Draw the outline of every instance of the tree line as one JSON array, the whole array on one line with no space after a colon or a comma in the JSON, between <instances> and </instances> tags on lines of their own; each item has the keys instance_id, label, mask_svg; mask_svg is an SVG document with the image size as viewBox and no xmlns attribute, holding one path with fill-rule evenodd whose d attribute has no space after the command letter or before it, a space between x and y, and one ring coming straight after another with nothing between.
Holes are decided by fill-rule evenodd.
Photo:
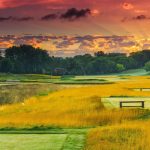
<instances>
[{"instance_id":1,"label":"tree line","mask_svg":"<svg viewBox=\"0 0 150 150\"><path fill-rule=\"evenodd\" d=\"M18 47L14 46L5 50L5 54L0 56L0 72L8 73L27 74L42 74L63 75L95 75L121 72L129 69L133 69L140 68L145 66L146 70L149 70L150 66L150 50L145 50L137 52L131 53L128 57L126 54L120 53L108 53L108 54L101 51L96 52L93 57L91 54L79 55L72 57L68 57L66 58L50 56L47 51L43 50L39 48L35 48L29 45L22 45Z\"/></svg>"}]
</instances>

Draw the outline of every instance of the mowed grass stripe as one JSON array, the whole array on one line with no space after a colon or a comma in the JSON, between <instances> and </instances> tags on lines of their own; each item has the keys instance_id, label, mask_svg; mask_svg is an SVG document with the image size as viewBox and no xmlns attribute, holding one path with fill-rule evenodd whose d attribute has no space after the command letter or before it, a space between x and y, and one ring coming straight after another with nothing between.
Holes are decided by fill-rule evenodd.
<instances>
[{"instance_id":1,"label":"mowed grass stripe","mask_svg":"<svg viewBox=\"0 0 150 150\"><path fill-rule=\"evenodd\" d=\"M67 134L39 134L41 135L35 134L0 134L0 149L3 150L61 150L62 147L67 137Z\"/></svg>"},{"instance_id":2,"label":"mowed grass stripe","mask_svg":"<svg viewBox=\"0 0 150 150\"><path fill-rule=\"evenodd\" d=\"M65 142L61 150L83 150L85 144L86 136L85 134L69 134L67 137Z\"/></svg>"}]
</instances>

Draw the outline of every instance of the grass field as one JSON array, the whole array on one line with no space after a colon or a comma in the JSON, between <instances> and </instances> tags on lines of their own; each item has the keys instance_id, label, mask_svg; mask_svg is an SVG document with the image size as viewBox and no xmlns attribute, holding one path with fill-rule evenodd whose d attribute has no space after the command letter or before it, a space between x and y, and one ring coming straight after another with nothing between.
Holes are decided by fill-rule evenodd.
<instances>
[{"instance_id":1,"label":"grass field","mask_svg":"<svg viewBox=\"0 0 150 150\"><path fill-rule=\"evenodd\" d=\"M59 90L63 88L64 88L64 87L52 84L42 83L40 84L38 83L34 83L30 84L32 83L27 84L29 83L24 84L22 83L18 84L12 83L14 84L0 84L0 102L1 106L3 104L9 104L21 102L24 102L24 100L33 96L43 96L55 91Z\"/></svg>"},{"instance_id":2,"label":"grass field","mask_svg":"<svg viewBox=\"0 0 150 150\"><path fill-rule=\"evenodd\" d=\"M127 123L119 124L111 126L105 127L99 127L91 130L88 134L86 146L85 150L149 150L150 146L149 141L149 137L150 129L147 122L133 122L131 123Z\"/></svg>"},{"instance_id":3,"label":"grass field","mask_svg":"<svg viewBox=\"0 0 150 150\"><path fill-rule=\"evenodd\" d=\"M65 134L28 134L1 134L0 137L0 149L3 150L63 150L81 150L83 147L85 137L81 134L73 134L69 135Z\"/></svg>"},{"instance_id":4,"label":"grass field","mask_svg":"<svg viewBox=\"0 0 150 150\"><path fill-rule=\"evenodd\" d=\"M67 135L63 134L44 134L39 135L37 134L3 134L5 135L0 135L0 149L5 150L38 150L61 150L65 141L67 137Z\"/></svg>"},{"instance_id":5,"label":"grass field","mask_svg":"<svg viewBox=\"0 0 150 150\"><path fill-rule=\"evenodd\" d=\"M105 107L110 108L119 108L120 106L120 101L144 101L145 103L145 109L150 109L150 97L111 97L107 98L102 98L102 103L103 103ZM133 104L124 104L124 106L130 106L132 105L137 106L141 106L141 103L137 103Z\"/></svg>"},{"instance_id":6,"label":"grass field","mask_svg":"<svg viewBox=\"0 0 150 150\"><path fill-rule=\"evenodd\" d=\"M139 70L133 70L116 75L90 76L76 76L54 77L46 75L7 75L1 74L0 93L1 100L0 111L0 149L9 150L53 150L121 150L150 150L149 138L150 128L149 129L150 117L150 77L141 69ZM145 109L119 109L119 102L123 100L145 100Z\"/></svg>"},{"instance_id":7,"label":"grass field","mask_svg":"<svg viewBox=\"0 0 150 150\"><path fill-rule=\"evenodd\" d=\"M31 130L12 130L13 129L6 131L0 131L0 149L9 150L53 150L82 150L84 147L86 136L87 129L58 129L44 130L46 131L40 130Z\"/></svg>"}]
</instances>

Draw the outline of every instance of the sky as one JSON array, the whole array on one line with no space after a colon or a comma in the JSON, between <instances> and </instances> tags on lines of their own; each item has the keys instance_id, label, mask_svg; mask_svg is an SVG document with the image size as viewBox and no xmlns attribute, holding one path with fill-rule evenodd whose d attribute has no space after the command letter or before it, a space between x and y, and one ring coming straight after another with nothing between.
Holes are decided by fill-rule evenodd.
<instances>
[{"instance_id":1,"label":"sky","mask_svg":"<svg viewBox=\"0 0 150 150\"><path fill-rule=\"evenodd\" d=\"M50 55L61 56L71 56L88 53L92 54L97 51L103 50L107 53L112 52L116 52L129 53L137 51L144 49L150 49L150 31L149 27L150 23L150 15L149 11L150 7L150 0L0 0L0 49L2 50L13 45L28 44L48 50Z\"/></svg>"}]
</instances>

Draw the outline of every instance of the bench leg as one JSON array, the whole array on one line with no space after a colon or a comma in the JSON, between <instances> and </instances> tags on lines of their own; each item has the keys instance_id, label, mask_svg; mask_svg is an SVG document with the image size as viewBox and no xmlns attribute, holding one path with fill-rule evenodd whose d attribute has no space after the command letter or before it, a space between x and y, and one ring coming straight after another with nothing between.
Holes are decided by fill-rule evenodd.
<instances>
[{"instance_id":1,"label":"bench leg","mask_svg":"<svg viewBox=\"0 0 150 150\"><path fill-rule=\"evenodd\" d=\"M122 108L122 102L120 102L120 108Z\"/></svg>"},{"instance_id":2,"label":"bench leg","mask_svg":"<svg viewBox=\"0 0 150 150\"><path fill-rule=\"evenodd\" d=\"M144 102L142 102L142 108L144 108Z\"/></svg>"}]
</instances>

